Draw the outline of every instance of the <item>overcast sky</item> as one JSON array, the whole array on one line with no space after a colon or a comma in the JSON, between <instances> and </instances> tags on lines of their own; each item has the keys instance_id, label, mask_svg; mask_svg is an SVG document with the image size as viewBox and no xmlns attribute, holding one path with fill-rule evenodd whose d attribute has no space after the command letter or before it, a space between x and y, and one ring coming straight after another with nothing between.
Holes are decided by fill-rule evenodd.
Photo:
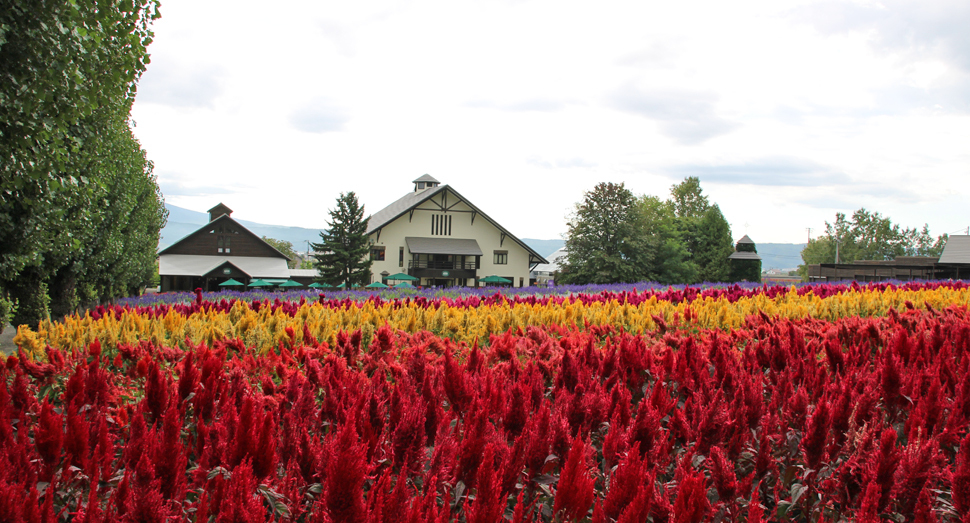
<instances>
[{"instance_id":1,"label":"overcast sky","mask_svg":"<svg viewBox=\"0 0 970 523\"><path fill-rule=\"evenodd\" d=\"M877 211L906 227L928 224L933 235L965 232L970 223L970 7L968 0L855 2L849 1L572 2L566 1L268 2L187 0L164 0L155 30L151 64L141 81L133 115L167 203L203 212L221 201L236 211L234 217L272 224L323 228L340 192L354 191L371 214L413 189L411 181L426 173L451 186L520 238L560 239L574 205L599 182L624 182L632 192L668 198L671 185L697 175L707 196L721 207L736 239L747 232L755 242L805 242L810 227L815 237L836 212Z\"/></svg>"}]
</instances>

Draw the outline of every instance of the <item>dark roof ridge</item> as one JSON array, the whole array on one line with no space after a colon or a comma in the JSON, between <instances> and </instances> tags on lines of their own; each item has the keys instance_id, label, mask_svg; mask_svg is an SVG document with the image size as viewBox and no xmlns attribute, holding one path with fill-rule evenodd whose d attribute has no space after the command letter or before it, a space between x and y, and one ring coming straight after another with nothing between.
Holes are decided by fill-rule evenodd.
<instances>
[{"instance_id":1,"label":"dark roof ridge","mask_svg":"<svg viewBox=\"0 0 970 523\"><path fill-rule=\"evenodd\" d=\"M242 231L248 234L264 244L277 253L286 260L292 260L290 258L244 226L227 214L223 214L176 241L164 249L158 252L159 256L165 253L188 238L222 220L227 220L237 226Z\"/></svg>"}]
</instances>

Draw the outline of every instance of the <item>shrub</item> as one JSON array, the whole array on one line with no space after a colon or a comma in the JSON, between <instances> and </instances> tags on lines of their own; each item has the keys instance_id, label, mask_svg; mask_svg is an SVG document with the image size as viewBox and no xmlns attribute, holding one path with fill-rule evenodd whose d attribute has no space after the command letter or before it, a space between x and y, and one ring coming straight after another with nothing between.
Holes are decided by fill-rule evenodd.
<instances>
[{"instance_id":1,"label":"shrub","mask_svg":"<svg viewBox=\"0 0 970 523\"><path fill-rule=\"evenodd\" d=\"M7 324L11 322L17 310L18 306L16 299L10 299L0 296L0 333L3 332Z\"/></svg>"}]
</instances>

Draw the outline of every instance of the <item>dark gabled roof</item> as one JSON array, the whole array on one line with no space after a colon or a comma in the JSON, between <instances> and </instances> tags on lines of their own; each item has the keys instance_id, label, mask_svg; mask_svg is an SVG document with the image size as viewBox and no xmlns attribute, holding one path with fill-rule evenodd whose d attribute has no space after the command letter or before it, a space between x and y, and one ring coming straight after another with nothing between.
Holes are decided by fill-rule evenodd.
<instances>
[{"instance_id":1,"label":"dark gabled roof","mask_svg":"<svg viewBox=\"0 0 970 523\"><path fill-rule=\"evenodd\" d=\"M746 233L742 238L737 241L737 244L753 244L756 243L752 241Z\"/></svg>"},{"instance_id":2,"label":"dark gabled roof","mask_svg":"<svg viewBox=\"0 0 970 523\"><path fill-rule=\"evenodd\" d=\"M760 260L762 259L757 253L753 252L735 251L729 257L729 259L748 260Z\"/></svg>"},{"instance_id":3,"label":"dark gabled roof","mask_svg":"<svg viewBox=\"0 0 970 523\"><path fill-rule=\"evenodd\" d=\"M222 214L221 216L207 223L191 233L176 241L158 253L158 255L166 254L166 252L171 250L187 239L207 229L216 225L220 222L228 222L233 224L239 231L252 237L263 244L283 258L287 260L291 259L267 242L232 218L227 214ZM216 206L214 209L220 207Z\"/></svg>"},{"instance_id":4,"label":"dark gabled roof","mask_svg":"<svg viewBox=\"0 0 970 523\"><path fill-rule=\"evenodd\" d=\"M413 181L412 183L423 182L441 183L436 179L428 174L424 174L424 175Z\"/></svg>"},{"instance_id":5,"label":"dark gabled roof","mask_svg":"<svg viewBox=\"0 0 970 523\"><path fill-rule=\"evenodd\" d=\"M440 186L409 193L376 213L369 217L366 234L369 235L405 214L409 211L442 191L449 191L507 236L526 250L533 257L537 258L539 263L549 263L546 259L479 209L466 198L452 188L447 185Z\"/></svg>"}]
</instances>

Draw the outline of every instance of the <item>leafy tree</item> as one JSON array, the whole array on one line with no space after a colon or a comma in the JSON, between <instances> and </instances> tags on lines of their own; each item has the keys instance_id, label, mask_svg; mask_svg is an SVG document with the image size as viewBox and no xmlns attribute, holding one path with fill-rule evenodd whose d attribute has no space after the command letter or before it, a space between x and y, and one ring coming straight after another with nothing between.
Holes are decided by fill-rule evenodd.
<instances>
[{"instance_id":1,"label":"leafy tree","mask_svg":"<svg viewBox=\"0 0 970 523\"><path fill-rule=\"evenodd\" d=\"M683 241L673 201L663 201L655 196L643 196L639 202L641 232L644 236L646 263L649 268L646 279L668 284L695 281L697 277L697 266L691 261L691 257Z\"/></svg>"},{"instance_id":2,"label":"leafy tree","mask_svg":"<svg viewBox=\"0 0 970 523\"><path fill-rule=\"evenodd\" d=\"M137 80L148 62L147 47L152 37L150 23L159 16L155 0L137 0L124 5L86 0L63 2L47 0L8 0L0 11L0 286L21 303L15 322L31 323L45 316L50 297L56 313L77 306L79 288L92 297L103 300L128 292L151 277L158 232L165 217L158 189L144 154L131 132L128 120Z\"/></svg>"},{"instance_id":3,"label":"leafy tree","mask_svg":"<svg viewBox=\"0 0 970 523\"><path fill-rule=\"evenodd\" d=\"M688 177L682 182L671 187L671 196L675 212L677 216L682 218L689 217L699 217L703 215L710 206L708 199L702 193L699 177Z\"/></svg>"},{"instance_id":4,"label":"leafy tree","mask_svg":"<svg viewBox=\"0 0 970 523\"><path fill-rule=\"evenodd\" d=\"M877 212L869 212L864 207L853 213L850 221L844 213L836 213L836 220L832 223L826 222L825 234L809 241L801 253L804 264L799 267L799 274L806 279L808 265L824 263L851 263L857 260L891 260L899 256L940 256L948 235L932 237L926 224L920 229L902 228Z\"/></svg>"},{"instance_id":5,"label":"leafy tree","mask_svg":"<svg viewBox=\"0 0 970 523\"><path fill-rule=\"evenodd\" d=\"M699 179L695 177L688 177L682 182L671 187L671 196L676 215L681 238L690 256L690 260L696 268L695 279L683 281L687 283L696 283L700 281L721 282L730 280L730 266L728 258L733 251L733 243L730 227L717 205L712 205L703 193Z\"/></svg>"},{"instance_id":6,"label":"leafy tree","mask_svg":"<svg viewBox=\"0 0 970 523\"><path fill-rule=\"evenodd\" d=\"M314 250L315 266L320 275L320 280L328 284L336 286L343 283L348 288L354 285L365 285L369 283L371 263L369 253L368 238L366 234L367 219L364 219L364 208L359 202L353 191L346 193L342 193L337 200L337 208L329 210L328 230L320 232L321 242L311 244Z\"/></svg>"},{"instance_id":7,"label":"leafy tree","mask_svg":"<svg viewBox=\"0 0 970 523\"><path fill-rule=\"evenodd\" d=\"M710 206L704 213L699 222L699 226L696 230L694 260L698 267L698 277L699 281L716 282L725 282L731 280L731 273L729 256L733 253L734 249L730 227L717 205Z\"/></svg>"},{"instance_id":8,"label":"leafy tree","mask_svg":"<svg viewBox=\"0 0 970 523\"><path fill-rule=\"evenodd\" d=\"M291 259L288 260L288 268L295 270L300 262L300 258L293 246L292 242L283 240L280 240L263 236L262 239L269 244Z\"/></svg>"},{"instance_id":9,"label":"leafy tree","mask_svg":"<svg viewBox=\"0 0 970 523\"><path fill-rule=\"evenodd\" d=\"M594 283L637 282L647 277L647 265L643 255L642 235L639 230L640 222L636 198L623 184L599 183L592 191L585 193L583 202L577 204L575 212L568 224L565 242L566 255L557 281L574 284Z\"/></svg>"}]
</instances>

